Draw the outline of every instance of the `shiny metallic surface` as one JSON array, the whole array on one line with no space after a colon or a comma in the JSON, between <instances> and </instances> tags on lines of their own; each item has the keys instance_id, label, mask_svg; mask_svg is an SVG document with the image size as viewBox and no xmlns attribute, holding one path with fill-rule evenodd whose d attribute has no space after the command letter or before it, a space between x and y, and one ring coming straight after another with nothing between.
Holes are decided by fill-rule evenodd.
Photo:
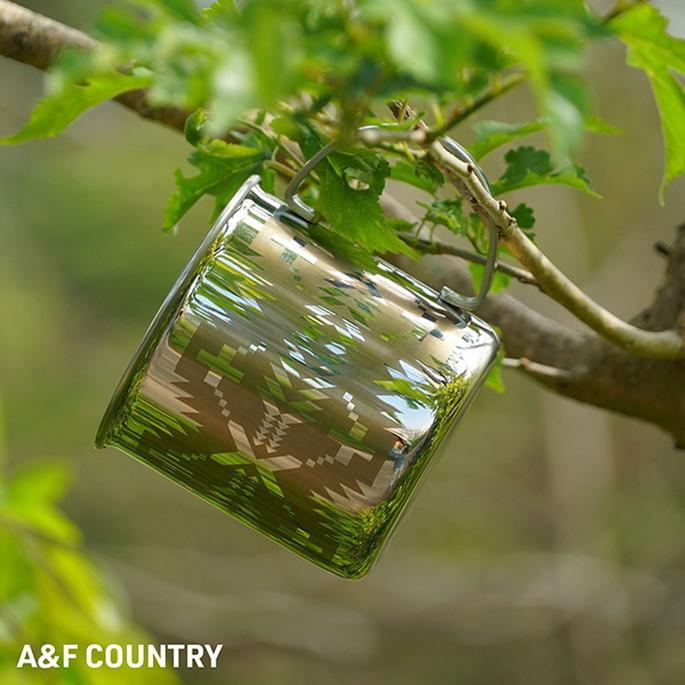
<instances>
[{"instance_id":1,"label":"shiny metallic surface","mask_svg":"<svg viewBox=\"0 0 685 685\"><path fill-rule=\"evenodd\" d=\"M477 293L472 296L460 294L444 286L440 294L442 301L456 307L471 311L481 306L490 290L497 264L499 229L492 218L488 218L485 222L489 237L487 255L481 284ZM304 202L297 194L298 189L316 166L336 148L338 141L331 141L307 161L291 180L285 189L284 196L285 204L297 215L307 222L315 222L316 211ZM484 188L491 192L491 187L485 173L467 149L450 137L444 136L439 139L440 144L451 154L470 166ZM365 132L382 131L382 127L374 125L362 126L357 130L358 134ZM409 135L410 131L404 132Z\"/></svg>"},{"instance_id":2,"label":"shiny metallic surface","mask_svg":"<svg viewBox=\"0 0 685 685\"><path fill-rule=\"evenodd\" d=\"M475 317L441 302L436 292L379 259L375 270L365 271L332 255L308 237L308 226L281 201L260 189L256 177L246 183L219 218L161 308L118 387L100 427L96 444L116 446L281 544L340 576L355 578L368 572L427 465L481 382L499 346L494 331Z\"/></svg>"}]
</instances>

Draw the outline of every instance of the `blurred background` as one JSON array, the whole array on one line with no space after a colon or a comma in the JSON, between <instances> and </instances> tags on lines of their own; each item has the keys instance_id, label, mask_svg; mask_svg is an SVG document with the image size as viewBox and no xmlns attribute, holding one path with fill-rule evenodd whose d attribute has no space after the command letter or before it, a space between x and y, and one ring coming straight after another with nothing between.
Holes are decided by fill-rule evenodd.
<instances>
[{"instance_id":1,"label":"blurred background","mask_svg":"<svg viewBox=\"0 0 685 685\"><path fill-rule=\"evenodd\" d=\"M189 148L178 134L142 120L112 103L86 116L59 139L0 149L0 387L10 465L59 456L75 474L64 508L82 530L88 555L117 584L134 620L160 642L224 642L219 671L181 673L187 685L299 683L452 683L676 685L685 682L685 458L657 428L550 395L514 373L505 374L506 395L483 390L432 470L374 572L360 583L340 580L285 552L131 459L110 449L97 453L92 445L97 424L113 389L155 310L207 229L208 204L195 209L176 236L161 234L161 218L175 168L182 165ZM674 227L685 220L685 183L675 183L661 208L657 192L663 164L658 121L645 77L625 66L622 48L608 42L588 54L588 70L599 115L625 130L623 137L589 138L578 156L604 200L593 200L563 188L541 188L520 195L536 209L538 238L550 255L597 299L620 315L630 316L649 303L665 266L652 243L672 240ZM0 136L16 131L43 89L41 73L0 59ZM25 1L21 4L86 30L102 1L85 0ZM531 115L527 94L522 90L489 108L482 116L517 121ZM511 291L543 312L573 325L552 302L516 283ZM685 8L680 0L657 2L672 19L673 31L685 36ZM468 143L468 125L456 134Z\"/></svg>"}]
</instances>

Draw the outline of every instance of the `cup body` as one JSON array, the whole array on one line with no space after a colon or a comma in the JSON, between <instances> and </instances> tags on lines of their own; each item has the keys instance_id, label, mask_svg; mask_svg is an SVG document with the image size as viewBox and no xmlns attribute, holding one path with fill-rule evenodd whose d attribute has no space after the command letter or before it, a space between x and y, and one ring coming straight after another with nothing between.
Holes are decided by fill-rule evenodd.
<instances>
[{"instance_id":1,"label":"cup body","mask_svg":"<svg viewBox=\"0 0 685 685\"><path fill-rule=\"evenodd\" d=\"M121 381L100 426L96 443L121 449L274 540L340 576L356 578L368 572L433 455L467 405L495 357L498 345L496 333L476 317L441 303L436 292L380 259L374 269L364 270L330 253L309 237L306 225L276 197L261 190L256 176L248 180L224 210L164 302Z\"/></svg>"}]
</instances>

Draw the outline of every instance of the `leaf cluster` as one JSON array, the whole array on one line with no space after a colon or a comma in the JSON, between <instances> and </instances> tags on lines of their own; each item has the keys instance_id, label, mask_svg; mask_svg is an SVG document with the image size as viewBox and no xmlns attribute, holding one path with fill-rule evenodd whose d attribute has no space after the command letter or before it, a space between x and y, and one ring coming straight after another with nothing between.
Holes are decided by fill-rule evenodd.
<instances>
[{"instance_id":1,"label":"leaf cluster","mask_svg":"<svg viewBox=\"0 0 685 685\"><path fill-rule=\"evenodd\" d=\"M178 171L164 218L165 229L175 228L189 210L206 195L214 200L213 218L248 176L258 174L265 189L277 193L310 156L334 139L338 150L319 165L301 190L325 221L310 230L317 241L360 264L371 265L373 253L413 253L401 237L424 226L440 226L467 239L477 252L485 252L484 231L477 215L453 196L439 170L428 161L424 150L408 144L406 133L417 125L426 125L433 136L457 129L473 116L471 152L476 160L501 154L505 172L490 185L497 197L533 186L561 184L597 197L584 168L572 160L580 140L587 132L613 135L620 132L594 113L585 82L586 49L593 42L616 38L626 43L628 64L646 72L661 116L666 158L663 188L685 171L685 88L685 42L668 34L666 20L655 7L639 0L622 0L607 18L594 14L583 0L361 0L218 0L202 11L192 0L125 0L102 10L95 27L104 48L88 55L64 55L50 76L48 92L22 130L0 142L7 144L56 135L92 106L133 89L146 88L151 106L178 106L191 112L186 128L191 172ZM524 122L475 119L481 108L521 82L527 85L538 115ZM410 185L422 193L423 218L415 223L387 219L379 200L388 182ZM519 201L512 214L531 237L535 219L532 208ZM383 128L384 139L360 145L355 130L370 123ZM544 141L540 148L521 140L531 135ZM507 280L500 274L495 285L503 288ZM479 279L479 266L472 267L475 281Z\"/></svg>"}]
</instances>

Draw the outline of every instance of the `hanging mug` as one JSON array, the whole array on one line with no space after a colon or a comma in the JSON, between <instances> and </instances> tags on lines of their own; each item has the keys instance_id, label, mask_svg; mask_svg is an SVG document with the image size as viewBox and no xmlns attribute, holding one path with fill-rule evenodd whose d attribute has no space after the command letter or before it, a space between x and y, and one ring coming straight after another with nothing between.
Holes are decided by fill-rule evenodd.
<instances>
[{"instance_id":1,"label":"hanging mug","mask_svg":"<svg viewBox=\"0 0 685 685\"><path fill-rule=\"evenodd\" d=\"M120 382L98 430L96 445L117 447L265 535L333 573L355 579L369 571L424 471L477 390L495 358L499 342L493 330L470 312L487 294L496 256L496 230L492 225L488 265L480 294L469 299L445 288L440 294L380 258L373 269L363 270L333 254L309 238L307 229L315 222L314 213L295 193L309 170L333 148L329 146L316 155L286 189L286 202L261 189L257 175L248 179L226 206L160 308ZM472 161L456 142L446 138L440 142L460 158Z\"/></svg>"}]
</instances>

